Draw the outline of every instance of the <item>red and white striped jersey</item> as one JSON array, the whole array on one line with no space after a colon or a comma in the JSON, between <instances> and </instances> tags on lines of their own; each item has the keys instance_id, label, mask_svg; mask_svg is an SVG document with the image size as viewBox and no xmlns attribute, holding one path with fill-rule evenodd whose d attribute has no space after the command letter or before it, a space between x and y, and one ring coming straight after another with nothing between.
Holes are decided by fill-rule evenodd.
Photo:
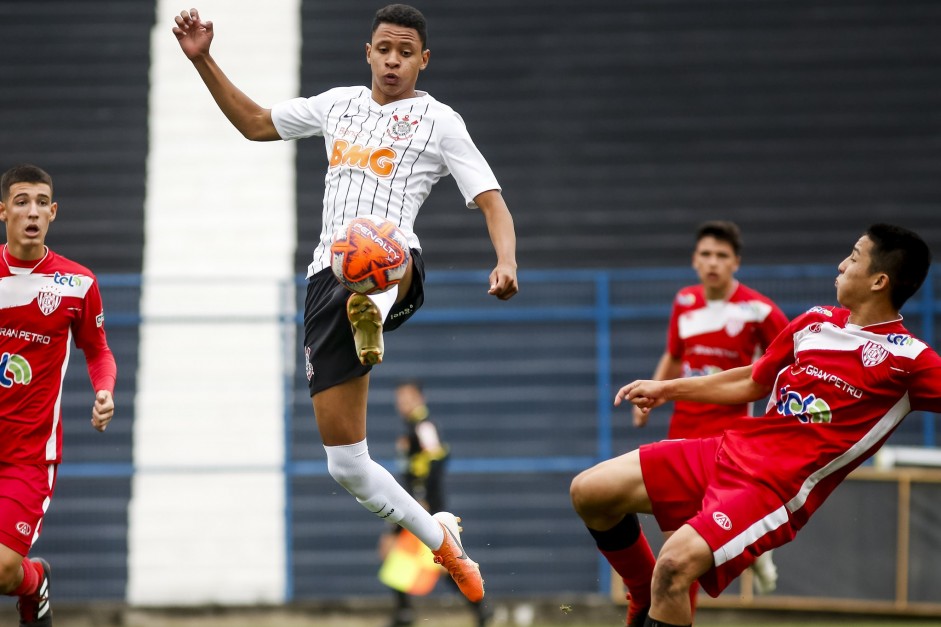
<instances>
[{"instance_id":1,"label":"red and white striped jersey","mask_svg":"<svg viewBox=\"0 0 941 627\"><path fill-rule=\"evenodd\" d=\"M336 228L355 217L372 214L392 221L406 234L410 247L420 249L420 242L413 230L415 218L432 187L441 178L452 173L468 208L476 208L474 198L482 192L501 189L493 173L473 142L460 116L452 109L419 90L417 97L380 105L373 100L368 87L338 87L313 97L288 100L272 107L272 119L281 138L288 140L318 135L324 137L329 166L326 174L321 238L308 271L308 277L330 265L330 243Z\"/></svg>"},{"instance_id":2,"label":"red and white striped jersey","mask_svg":"<svg viewBox=\"0 0 941 627\"><path fill-rule=\"evenodd\" d=\"M14 260L4 246L0 268L0 431L0 463L57 463L61 461L62 441L61 406L64 380L73 338L77 346L84 351L93 389L113 392L116 374L115 361L106 341L102 302L95 276L86 268L47 249L46 256L37 263ZM89 396L89 417L94 398L93 394Z\"/></svg>"},{"instance_id":3,"label":"red and white striped jersey","mask_svg":"<svg viewBox=\"0 0 941 627\"><path fill-rule=\"evenodd\" d=\"M875 453L908 413L915 410L941 412L941 358L934 350L910 334L899 320L863 327L847 323L849 310L816 306L790 323L753 367L752 379L762 384L774 386L764 417L743 420L741 428L727 431L722 448L737 465L778 492L799 527L849 472Z\"/></svg>"},{"instance_id":4,"label":"red and white striped jersey","mask_svg":"<svg viewBox=\"0 0 941 627\"><path fill-rule=\"evenodd\" d=\"M667 349L671 356L682 361L682 377L701 376L751 364L760 352L767 348L788 322L787 317L771 300L740 282L727 300L707 301L703 286L699 284L680 289L674 300L668 330ZM748 405L722 405L677 401L670 421L668 438L694 438L720 435L749 412Z\"/></svg>"}]
</instances>

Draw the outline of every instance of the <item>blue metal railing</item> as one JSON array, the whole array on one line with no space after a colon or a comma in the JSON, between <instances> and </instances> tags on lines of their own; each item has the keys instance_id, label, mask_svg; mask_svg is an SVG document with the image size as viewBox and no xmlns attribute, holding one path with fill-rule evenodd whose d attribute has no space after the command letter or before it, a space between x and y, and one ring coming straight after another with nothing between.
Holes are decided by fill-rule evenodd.
<instances>
[{"instance_id":1,"label":"blue metal railing","mask_svg":"<svg viewBox=\"0 0 941 627\"><path fill-rule=\"evenodd\" d=\"M505 473L573 473L613 455L611 383L613 374L612 327L617 322L663 320L664 329L670 309L670 301L646 302L642 298L626 302L616 297L617 287L648 285L675 287L694 282L696 276L687 268L661 268L653 269L591 270L538 270L519 273L524 292L509 305L494 302L475 307L450 307L428 303L408 325L462 325L481 323L531 324L535 322L590 323L594 330L596 451L593 457L579 456L464 458L453 460L449 471L456 474ZM283 466L263 469L284 472L285 483L287 579L288 601L294 588L292 556L293 478L327 475L324 461L293 459L292 450L295 390L304 385L302 373L295 372L303 312L286 310L275 316L233 316L228 318L195 316L183 312L170 316L142 316L136 311L108 310L108 328L166 323L213 324L228 323L277 322L282 328L285 458ZM131 461L121 463L72 462L61 467L61 476L103 477L130 476L137 472L164 473L242 472L262 470L236 465L209 469L181 467L139 467ZM834 266L749 266L738 273L743 282L770 281L790 286L808 284L818 287L837 274ZM919 294L906 307L907 316L921 320L920 328L912 328L926 343L933 344L941 306L936 297L935 283L941 276L941 266L934 266ZM528 286L569 284L589 287L594 296L581 303L542 302L531 306L525 295ZM426 283L432 293L437 285L486 285L489 273L484 271L429 272ZM107 291L142 288L140 275L103 275L98 277L108 303ZM795 297L775 299L790 318L815 304L828 304L805 300L806 294L800 289ZM934 415L923 417L922 445L933 447L938 445ZM281 284L282 303L297 302L294 291L303 289L303 277ZM599 565L600 591L608 590L610 571L606 566ZM393 460L378 460L391 469L395 466ZM773 290L761 290L774 297ZM192 277L180 282L193 282Z\"/></svg>"}]
</instances>

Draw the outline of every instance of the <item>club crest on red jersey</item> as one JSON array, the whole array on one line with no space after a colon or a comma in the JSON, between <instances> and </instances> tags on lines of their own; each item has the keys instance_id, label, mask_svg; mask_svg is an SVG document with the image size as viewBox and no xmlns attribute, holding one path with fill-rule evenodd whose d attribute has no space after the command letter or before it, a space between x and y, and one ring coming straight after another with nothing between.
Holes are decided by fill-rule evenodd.
<instances>
[{"instance_id":1,"label":"club crest on red jersey","mask_svg":"<svg viewBox=\"0 0 941 627\"><path fill-rule=\"evenodd\" d=\"M410 120L409 115L405 115L401 118L397 115L393 115L386 132L389 137L396 141L400 141L409 139L414 135L420 120Z\"/></svg>"},{"instance_id":2,"label":"club crest on red jersey","mask_svg":"<svg viewBox=\"0 0 941 627\"><path fill-rule=\"evenodd\" d=\"M58 307L61 302L61 296L55 293L48 291L39 291L37 298L37 303L42 313L47 316L54 312Z\"/></svg>"},{"instance_id":3,"label":"club crest on red jersey","mask_svg":"<svg viewBox=\"0 0 941 627\"><path fill-rule=\"evenodd\" d=\"M865 367L872 367L881 364L889 355L888 351L883 347L877 343L870 341L862 348L862 362Z\"/></svg>"}]
</instances>

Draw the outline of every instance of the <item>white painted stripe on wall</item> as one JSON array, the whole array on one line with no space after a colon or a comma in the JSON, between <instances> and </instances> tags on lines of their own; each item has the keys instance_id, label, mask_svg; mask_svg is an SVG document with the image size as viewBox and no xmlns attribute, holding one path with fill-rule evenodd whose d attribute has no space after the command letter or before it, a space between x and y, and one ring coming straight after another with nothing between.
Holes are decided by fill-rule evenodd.
<instances>
[{"instance_id":1,"label":"white painted stripe on wall","mask_svg":"<svg viewBox=\"0 0 941 627\"><path fill-rule=\"evenodd\" d=\"M130 507L128 600L134 604L159 605L279 602L285 597L283 378L283 335L276 316L294 301L280 290L294 278L295 214L294 145L286 142L255 143L245 140L221 114L171 32L174 16L192 5L156 0L156 25L151 38L150 149L148 161L140 359L134 440L135 473ZM271 0L263 6L244 0L204 0L196 5L202 17L214 22L213 56L235 84L264 107L298 94L301 0ZM243 469L235 473L216 472L221 465Z\"/></svg>"}]
</instances>

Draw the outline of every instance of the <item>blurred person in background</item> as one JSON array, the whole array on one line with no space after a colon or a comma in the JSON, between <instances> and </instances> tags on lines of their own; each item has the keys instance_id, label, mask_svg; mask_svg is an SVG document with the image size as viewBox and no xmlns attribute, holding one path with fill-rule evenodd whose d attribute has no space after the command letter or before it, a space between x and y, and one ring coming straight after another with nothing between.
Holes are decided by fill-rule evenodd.
<instances>
[{"instance_id":1,"label":"blurred person in background","mask_svg":"<svg viewBox=\"0 0 941 627\"><path fill-rule=\"evenodd\" d=\"M837 486L883 444L910 411L941 412L941 355L905 329L899 310L924 282L932 260L927 244L914 232L894 225L874 224L867 229L837 268L836 296L840 306L816 306L791 321L754 364L700 377L634 381L617 391L615 406L627 401L646 410L674 400L741 405L771 395L764 416L742 418L721 437L660 441L600 463L578 475L571 484L572 505L587 526L603 556L627 582L652 570L651 603L635 615L632 626L663 627L691 625L692 619L689 591L696 579L715 598L762 553L791 541ZM636 514L652 512L663 532L673 532L654 561Z\"/></svg>"},{"instance_id":2,"label":"blurred person in background","mask_svg":"<svg viewBox=\"0 0 941 627\"><path fill-rule=\"evenodd\" d=\"M734 275L740 269L743 241L739 227L730 221L708 221L697 228L691 264L700 282L680 289L674 299L667 332L667 344L652 376L653 380L693 377L716 373L751 364L770 344L788 322L787 317L771 299L738 281ZM727 405L678 401L673 404L667 437L671 439L717 437L735 425L743 416L752 414L751 404ZM770 551L761 555L752 566L757 590L764 595L776 588L777 572ZM649 413L638 407L633 407L634 427L642 427L647 424ZM631 612L643 607L648 594L641 593ZM694 583L691 589L691 601L694 608L698 585Z\"/></svg>"},{"instance_id":3,"label":"blurred person in background","mask_svg":"<svg viewBox=\"0 0 941 627\"><path fill-rule=\"evenodd\" d=\"M515 227L495 176L471 138L458 113L416 88L419 75L429 64L426 18L411 5L393 4L376 11L364 56L372 71L371 87L338 87L309 98L296 98L263 109L230 81L209 52L215 28L193 8L175 17L174 36L225 116L246 138L256 141L290 140L323 135L329 156L320 241L308 270L304 343L307 375L317 426L326 453L328 471L360 504L379 518L405 527L433 551L436 561L444 565L469 600L479 601L485 593L478 565L465 553L456 516L448 512L429 513L401 487L387 470L370 458L365 434L370 369L383 359L383 333L397 328L415 313L424 300L422 248L412 226L423 202L438 179L452 173L468 208L478 208L483 215L497 259L491 272L488 293L504 301L518 293ZM407 236L412 255L407 272L396 288L374 295L351 294L336 280L331 268L330 245L335 231L353 216L378 215L394 223Z\"/></svg>"},{"instance_id":4,"label":"blurred person in background","mask_svg":"<svg viewBox=\"0 0 941 627\"><path fill-rule=\"evenodd\" d=\"M0 219L5 224L6 236L0 267L0 590L7 596L17 597L21 627L51 627L51 567L45 559L27 557L38 536L53 494L62 453L62 422L61 399L72 339L84 353L94 393L91 415L92 428L103 432L113 417L116 363L106 341L102 300L95 275L88 269L52 251L45 244L46 235L57 214L57 204L53 199L53 181L49 174L37 166L26 164L8 169L0 179Z\"/></svg>"},{"instance_id":5,"label":"blurred person in background","mask_svg":"<svg viewBox=\"0 0 941 627\"><path fill-rule=\"evenodd\" d=\"M451 448L442 440L438 426L431 418L421 383L414 379L397 384L395 392L396 411L402 419L405 432L397 441L397 453L402 466L401 481L408 492L429 511L446 511L445 474ZM415 613L406 581L397 582L392 572L383 581L395 590L396 605L388 627L407 627L415 624ZM386 557L401 533L408 533L396 524L380 539L380 555ZM492 614L482 601L469 602L478 627L485 627Z\"/></svg>"}]
</instances>

